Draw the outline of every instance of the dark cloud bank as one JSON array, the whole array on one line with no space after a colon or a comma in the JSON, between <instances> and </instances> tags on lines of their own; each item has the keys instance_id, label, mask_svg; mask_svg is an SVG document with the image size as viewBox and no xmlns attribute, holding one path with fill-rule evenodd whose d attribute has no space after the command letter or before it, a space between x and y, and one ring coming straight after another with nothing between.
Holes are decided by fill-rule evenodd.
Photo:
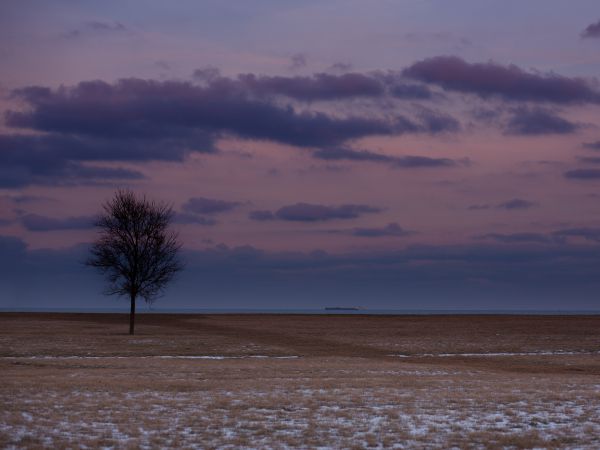
<instances>
[{"instance_id":1,"label":"dark cloud bank","mask_svg":"<svg viewBox=\"0 0 600 450\"><path fill-rule=\"evenodd\" d=\"M492 233L476 236L476 239L488 239L507 244L526 243L551 244L563 244L567 243L567 238L576 238L591 242L600 243L600 228L580 227L582 228L573 228L563 229L548 233L542 233L526 232L505 234L503 233Z\"/></svg>"},{"instance_id":2,"label":"dark cloud bank","mask_svg":"<svg viewBox=\"0 0 600 450\"><path fill-rule=\"evenodd\" d=\"M339 73L317 73L311 76L263 76L249 73L227 78L212 68L195 71L195 81L160 81L131 78L109 83L99 80L82 82L74 86L55 88L32 86L14 90L10 96L24 108L5 111L4 123L21 134L0 134L0 183L2 187L19 187L31 184L68 184L99 181L137 180L145 175L124 165L148 161L183 161L190 152L216 153L215 141L222 137L235 136L243 139L264 140L313 149L315 158L380 163L404 169L464 165L464 161L413 155L388 156L367 150L350 150L352 141L371 136L397 136L405 134L424 134L455 133L462 130L460 122L450 115L414 102L443 99L440 89L475 95L485 99L494 97L513 102L540 102L561 105L599 102L600 95L587 80L524 70L516 66L505 66L494 63L469 63L459 58L440 56L417 62L401 72ZM522 106L513 108L505 130L509 134L530 135L574 133L579 126L559 116L554 110L543 107ZM352 102L357 99L369 99L368 107L339 109L353 112L341 115L319 107L322 102ZM122 32L120 25L96 23L86 28L99 32ZM405 102L406 114L389 107L390 101ZM120 162L124 167L102 166L102 162Z\"/></svg>"},{"instance_id":3,"label":"dark cloud bank","mask_svg":"<svg viewBox=\"0 0 600 450\"><path fill-rule=\"evenodd\" d=\"M332 146L352 139L374 135L397 135L405 133L434 133L457 130L457 122L436 112L422 111L415 119L398 115L384 118L374 115L337 117L321 112L299 112L290 105L281 105L260 95L263 89L276 93L283 91L289 96L310 97L314 95L327 98L326 92L336 97L348 92L358 96L362 91L361 86L351 83L349 88L344 87L344 76L335 77L337 90L327 86L285 89L273 79L255 79L251 82L219 78L205 86L175 81L161 82L137 79L125 79L113 84L98 81L81 83L74 87L55 90L39 87L32 87L14 91L12 95L30 104L31 111L7 111L5 119L8 126L48 132L109 139L184 139L191 150L210 151L209 142L203 141L203 149L190 140L195 134L217 136L222 133L230 133L243 138L270 140L297 146ZM158 155L165 159L177 159L177 156ZM280 77L282 82L293 82L294 79Z\"/></svg>"},{"instance_id":4,"label":"dark cloud bank","mask_svg":"<svg viewBox=\"0 0 600 450\"><path fill-rule=\"evenodd\" d=\"M561 243L565 241L564 237L552 235L547 235L542 233L526 232L520 233L512 233L508 234L500 233L490 233L479 236L475 238L487 240L493 240L498 242L507 244L526 243L536 243L540 244Z\"/></svg>"},{"instance_id":5,"label":"dark cloud bank","mask_svg":"<svg viewBox=\"0 0 600 450\"><path fill-rule=\"evenodd\" d=\"M445 309L598 309L597 294L600 287L600 251L596 244L600 239L600 231L592 229L572 229L559 231L565 239L586 238L592 245L561 244L542 242L537 237L524 235L495 239L503 244L480 243L471 245L441 246L414 246L395 251L331 254L321 251L306 253L285 252L269 253L249 246L230 248L222 245L201 251L185 251L186 269L167 292L166 296L155 303L157 308L318 308L334 305L359 305L371 308L418 309L422 308ZM87 247L83 246L60 250L30 250L17 238L2 236L0 240L0 308L112 308L120 306L126 312L127 302L103 297L100 276L82 266Z\"/></svg>"},{"instance_id":6,"label":"dark cloud bank","mask_svg":"<svg viewBox=\"0 0 600 450\"><path fill-rule=\"evenodd\" d=\"M157 81L132 78L110 83L99 81L82 82L74 86L51 89L39 85L13 90L11 96L26 106L23 110L7 110L4 115L5 125L16 130L33 131L37 134L0 134L0 160L5 176L0 178L3 187L17 187L32 184L53 184L82 182L89 179L130 180L143 178L142 173L127 168L98 166L97 162L183 161L190 152L216 153L215 140L230 135L245 139L266 140L300 147L321 148L335 148L359 138L378 135L398 136L407 133L435 134L460 131L460 123L449 115L430 109L420 108L411 116L398 113L382 115L379 108L341 116L314 109L299 108L293 102L340 101L361 97L377 99L383 96L424 97L428 91L425 86L413 83L403 84L394 78L354 73L335 75L322 73L307 77L271 77L248 74L230 78L220 76L217 71L204 71L197 77L202 79L197 83L178 81ZM390 162L399 166L412 166L414 162L398 160ZM432 165L452 165L452 161L434 161Z\"/></svg>"}]
</instances>

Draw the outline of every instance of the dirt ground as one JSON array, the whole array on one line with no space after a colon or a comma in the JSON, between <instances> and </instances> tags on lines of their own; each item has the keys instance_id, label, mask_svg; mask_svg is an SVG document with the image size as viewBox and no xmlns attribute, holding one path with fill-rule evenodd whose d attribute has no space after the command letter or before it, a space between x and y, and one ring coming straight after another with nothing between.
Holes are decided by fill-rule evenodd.
<instances>
[{"instance_id":1,"label":"dirt ground","mask_svg":"<svg viewBox=\"0 0 600 450\"><path fill-rule=\"evenodd\" d=\"M128 335L128 316L116 314L49 314L1 313L0 322L0 448L483 448L600 448L600 316L391 316L341 315L138 315L135 337Z\"/></svg>"}]
</instances>

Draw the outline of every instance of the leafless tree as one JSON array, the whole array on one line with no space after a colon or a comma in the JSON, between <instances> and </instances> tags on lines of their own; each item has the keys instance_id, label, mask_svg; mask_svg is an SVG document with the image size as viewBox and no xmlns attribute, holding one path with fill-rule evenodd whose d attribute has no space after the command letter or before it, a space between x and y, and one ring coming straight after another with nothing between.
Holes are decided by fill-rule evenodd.
<instances>
[{"instance_id":1,"label":"leafless tree","mask_svg":"<svg viewBox=\"0 0 600 450\"><path fill-rule=\"evenodd\" d=\"M181 245L178 241L178 234L168 229L173 215L173 210L169 205L149 200L144 196L139 197L129 190L120 190L115 193L114 197L103 205L103 212L95 223L100 233L91 248L91 254L85 264L99 269L108 281L107 295L129 296L131 302L129 334L134 334L136 300L138 296L150 303L163 292L166 286L182 268L178 255Z\"/></svg>"}]
</instances>

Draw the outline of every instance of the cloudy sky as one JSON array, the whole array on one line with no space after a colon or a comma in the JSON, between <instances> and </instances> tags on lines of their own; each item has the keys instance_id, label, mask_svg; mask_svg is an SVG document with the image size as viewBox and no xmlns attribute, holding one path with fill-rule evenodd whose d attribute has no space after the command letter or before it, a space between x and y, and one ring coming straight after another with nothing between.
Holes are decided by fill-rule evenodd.
<instances>
[{"instance_id":1,"label":"cloudy sky","mask_svg":"<svg viewBox=\"0 0 600 450\"><path fill-rule=\"evenodd\" d=\"M121 186L173 204L187 268L156 308L318 308L338 305L385 309L600 309L600 7L597 0L541 0L271 1L51 1L7 0L0 5L0 308L82 308L127 306L102 296L99 276L80 265L95 233L90 224L102 204Z\"/></svg>"}]
</instances>

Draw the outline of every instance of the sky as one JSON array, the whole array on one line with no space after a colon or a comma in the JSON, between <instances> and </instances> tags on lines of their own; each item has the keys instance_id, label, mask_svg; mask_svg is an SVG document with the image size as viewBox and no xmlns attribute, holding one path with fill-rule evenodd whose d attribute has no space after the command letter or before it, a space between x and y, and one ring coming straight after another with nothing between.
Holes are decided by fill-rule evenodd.
<instances>
[{"instance_id":1,"label":"sky","mask_svg":"<svg viewBox=\"0 0 600 450\"><path fill-rule=\"evenodd\" d=\"M102 277L82 264L94 238L93 219L118 188L126 188L173 205L186 268L153 308L294 309L353 306L375 309L600 310L600 8L596 0L527 0L287 1L52 1L6 0L0 8L0 308L127 308L127 301L102 296Z\"/></svg>"}]
</instances>

